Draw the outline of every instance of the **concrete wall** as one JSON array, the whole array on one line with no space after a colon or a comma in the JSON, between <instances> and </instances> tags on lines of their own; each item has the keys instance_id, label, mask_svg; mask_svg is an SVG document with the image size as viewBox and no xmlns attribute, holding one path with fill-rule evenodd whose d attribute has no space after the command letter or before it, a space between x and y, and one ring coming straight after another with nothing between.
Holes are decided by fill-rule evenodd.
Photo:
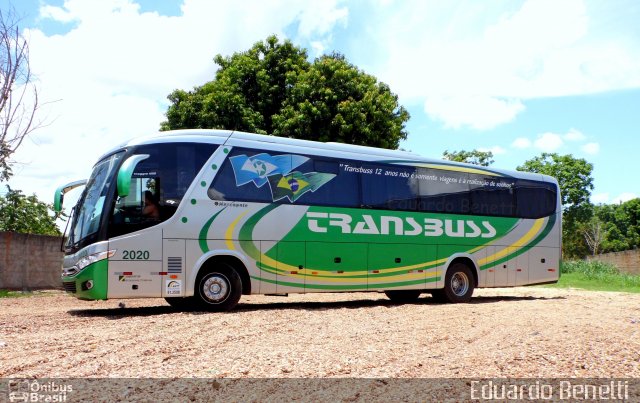
<instances>
[{"instance_id":1,"label":"concrete wall","mask_svg":"<svg viewBox=\"0 0 640 403\"><path fill-rule=\"evenodd\" d=\"M0 232L0 289L23 290L61 288L61 282L60 278L63 254L60 250L61 238L52 236L25 234L10 232Z\"/></svg>"},{"instance_id":2,"label":"concrete wall","mask_svg":"<svg viewBox=\"0 0 640 403\"><path fill-rule=\"evenodd\" d=\"M618 267L621 272L636 275L640 275L640 250L636 249L637 250L631 250L619 252L614 252L603 254L588 258L588 260L596 260L613 264Z\"/></svg>"}]
</instances>

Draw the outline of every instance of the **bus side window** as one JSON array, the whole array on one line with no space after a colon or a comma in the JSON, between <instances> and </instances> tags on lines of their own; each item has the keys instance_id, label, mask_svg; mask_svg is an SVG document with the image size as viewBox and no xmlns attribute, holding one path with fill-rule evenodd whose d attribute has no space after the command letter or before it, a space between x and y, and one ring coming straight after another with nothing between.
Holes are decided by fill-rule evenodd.
<instances>
[{"instance_id":1,"label":"bus side window","mask_svg":"<svg viewBox=\"0 0 640 403\"><path fill-rule=\"evenodd\" d=\"M474 174L471 174L469 180L471 189L470 194L470 213L476 215L501 216L513 217L515 213L515 206L514 183L513 179L507 178L499 178Z\"/></svg>"},{"instance_id":2,"label":"bus side window","mask_svg":"<svg viewBox=\"0 0 640 403\"><path fill-rule=\"evenodd\" d=\"M417 195L418 189L415 178L416 168L397 165L369 164L365 164L361 173L362 189L362 205L366 208L375 208L405 211L415 211L417 207Z\"/></svg>"},{"instance_id":3,"label":"bus side window","mask_svg":"<svg viewBox=\"0 0 640 403\"><path fill-rule=\"evenodd\" d=\"M315 186L314 190L305 192L294 204L304 204L349 207L356 208L360 206L360 187L358 174L341 169L341 163L337 160L314 157L309 157L310 160L296 169L304 175L326 175L324 180Z\"/></svg>"},{"instance_id":4,"label":"bus side window","mask_svg":"<svg viewBox=\"0 0 640 403\"><path fill-rule=\"evenodd\" d=\"M525 180L518 180L516 187L517 215L526 218L539 218L551 215L556 211L557 195L555 185L550 183Z\"/></svg>"},{"instance_id":5,"label":"bus side window","mask_svg":"<svg viewBox=\"0 0 640 403\"><path fill-rule=\"evenodd\" d=\"M247 159L263 152L260 151L239 148L234 148L230 155L225 160L207 192L210 199L215 200L233 201L272 202L272 198L268 183L262 183L261 186L256 185L255 178L260 183L259 175L248 168L246 174L249 179L246 183L238 182L242 177L235 177L241 173L235 173L231 160L234 158Z\"/></svg>"},{"instance_id":6,"label":"bus side window","mask_svg":"<svg viewBox=\"0 0 640 403\"><path fill-rule=\"evenodd\" d=\"M470 206L469 195L470 188L468 183L469 175L466 173L447 170L427 168L419 168L417 171L419 194L419 199L418 208L420 211L458 214L468 214Z\"/></svg>"}]
</instances>

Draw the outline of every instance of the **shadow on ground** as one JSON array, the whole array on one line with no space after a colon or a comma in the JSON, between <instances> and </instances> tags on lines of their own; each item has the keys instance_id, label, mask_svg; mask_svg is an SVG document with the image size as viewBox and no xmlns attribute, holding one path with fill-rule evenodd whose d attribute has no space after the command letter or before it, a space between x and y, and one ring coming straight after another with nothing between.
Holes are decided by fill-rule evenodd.
<instances>
[{"instance_id":1,"label":"shadow on ground","mask_svg":"<svg viewBox=\"0 0 640 403\"><path fill-rule=\"evenodd\" d=\"M312 301L256 303L239 303L234 310L228 313L274 310L290 309L299 310L317 310L356 309L378 307L394 308L404 305L419 305L446 306L450 304L436 302L430 297L423 297L414 302L408 303L398 303L388 300L385 296L374 300L370 299L341 301L330 301L326 302ZM139 317L181 313L195 315L210 314L214 313L199 311L181 311L168 305L147 307L127 307L123 303L121 306L111 308L71 310L67 312L72 316L85 317L103 317L109 319L121 319L127 317ZM562 300L566 298L561 296L551 297L521 296L479 296L472 298L468 305L472 305L503 302Z\"/></svg>"}]
</instances>

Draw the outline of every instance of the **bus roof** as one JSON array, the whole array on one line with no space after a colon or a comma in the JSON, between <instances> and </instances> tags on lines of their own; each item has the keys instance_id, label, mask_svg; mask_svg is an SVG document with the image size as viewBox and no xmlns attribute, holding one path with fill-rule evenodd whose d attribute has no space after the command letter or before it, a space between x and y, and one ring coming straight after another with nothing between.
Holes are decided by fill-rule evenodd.
<instances>
[{"instance_id":1,"label":"bus roof","mask_svg":"<svg viewBox=\"0 0 640 403\"><path fill-rule=\"evenodd\" d=\"M287 146L304 148L336 154L351 154L351 158L358 159L364 155L371 157L383 158L398 163L423 163L455 166L497 173L508 176L548 182L557 184L557 180L550 176L534 173L483 167L471 164L428 158L412 152L332 142L321 142L266 135L227 130L199 129L187 129L162 132L158 132L147 136L137 137L123 143L106 153L103 157L123 148L148 144L180 142L187 142L237 145L233 143L247 144L254 143L268 143L275 146Z\"/></svg>"}]
</instances>

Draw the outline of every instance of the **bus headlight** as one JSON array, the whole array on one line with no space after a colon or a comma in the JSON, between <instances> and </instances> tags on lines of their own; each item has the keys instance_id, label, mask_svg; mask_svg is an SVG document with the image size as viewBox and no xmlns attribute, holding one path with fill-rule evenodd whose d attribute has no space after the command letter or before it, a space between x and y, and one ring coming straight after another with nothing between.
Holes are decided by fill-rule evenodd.
<instances>
[{"instance_id":1,"label":"bus headlight","mask_svg":"<svg viewBox=\"0 0 640 403\"><path fill-rule=\"evenodd\" d=\"M77 262L72 268L77 272L79 272L89 265L94 263L111 257L115 254L116 250L106 251L100 252L84 257Z\"/></svg>"}]
</instances>

